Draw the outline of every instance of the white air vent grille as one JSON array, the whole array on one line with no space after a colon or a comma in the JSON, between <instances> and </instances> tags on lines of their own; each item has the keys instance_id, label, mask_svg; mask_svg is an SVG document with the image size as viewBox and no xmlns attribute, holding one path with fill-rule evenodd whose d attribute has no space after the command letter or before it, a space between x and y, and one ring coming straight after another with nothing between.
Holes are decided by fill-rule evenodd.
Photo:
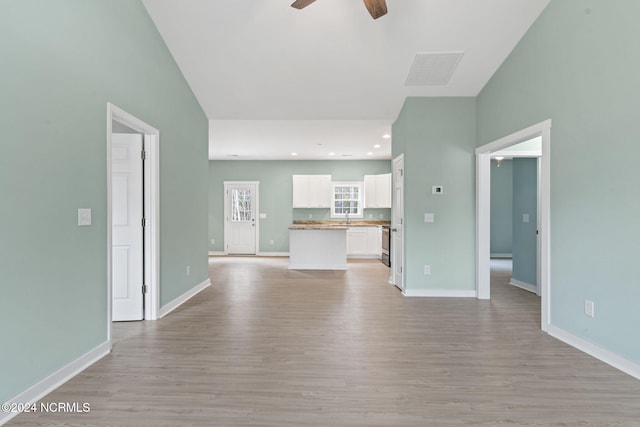
<instances>
[{"instance_id":1,"label":"white air vent grille","mask_svg":"<svg viewBox=\"0 0 640 427\"><path fill-rule=\"evenodd\" d=\"M460 51L458 52L444 52L422 53L416 54L410 69L405 85L408 86L440 86L447 85L465 52Z\"/></svg>"}]
</instances>

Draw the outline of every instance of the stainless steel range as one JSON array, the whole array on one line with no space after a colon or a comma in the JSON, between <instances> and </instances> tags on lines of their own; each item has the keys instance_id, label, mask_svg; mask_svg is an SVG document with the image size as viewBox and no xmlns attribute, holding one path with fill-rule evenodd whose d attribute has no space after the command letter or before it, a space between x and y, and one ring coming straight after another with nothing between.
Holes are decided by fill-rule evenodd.
<instances>
[{"instance_id":1,"label":"stainless steel range","mask_svg":"<svg viewBox=\"0 0 640 427\"><path fill-rule=\"evenodd\" d=\"M381 259L384 264L389 267L391 266L391 261L390 255L391 257L390 248L391 248L390 241L390 226L382 226L382 240L381 245L382 243Z\"/></svg>"}]
</instances>

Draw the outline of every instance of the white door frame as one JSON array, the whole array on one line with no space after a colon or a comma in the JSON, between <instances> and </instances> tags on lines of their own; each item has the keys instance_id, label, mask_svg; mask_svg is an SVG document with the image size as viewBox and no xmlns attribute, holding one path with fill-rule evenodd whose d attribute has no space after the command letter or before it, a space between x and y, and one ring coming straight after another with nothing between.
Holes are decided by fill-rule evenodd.
<instances>
[{"instance_id":1,"label":"white door frame","mask_svg":"<svg viewBox=\"0 0 640 427\"><path fill-rule=\"evenodd\" d=\"M144 296L144 319L149 320L157 320L159 313L159 257L160 253L159 204L159 131L152 126L110 103L107 103L107 272L108 294L107 317L108 333L106 338L111 339L112 307L112 259L111 255L112 239L112 204L111 195L112 169L111 165L112 147L112 121L116 121L144 135L144 148L146 152L146 160L144 173L145 207L144 215L146 219L146 223L144 239L145 245L145 283L147 287L147 292Z\"/></svg>"},{"instance_id":2,"label":"white door frame","mask_svg":"<svg viewBox=\"0 0 640 427\"><path fill-rule=\"evenodd\" d=\"M396 282L396 277L394 268L394 258L395 248L392 230L394 227L393 221L395 217L396 210L398 209L395 198L395 181L392 180L392 217L390 233L391 235L390 239L391 255L391 262L390 283L394 285L404 292L406 288L406 282L404 272L404 261L406 257L404 242L405 243L404 223L402 219L402 226L400 231L401 235L402 249L401 254L402 258L401 275L401 282L398 286ZM392 160L392 178L395 171L395 163L402 161L403 165L402 170L402 206L399 207L402 209L402 217L404 218L405 214L404 209L404 162L404 154L401 154Z\"/></svg>"},{"instance_id":3,"label":"white door frame","mask_svg":"<svg viewBox=\"0 0 640 427\"><path fill-rule=\"evenodd\" d=\"M550 151L551 139L550 132L552 121L549 119L477 148L476 153L476 278L477 298L482 299L490 299L490 188L491 184L490 171L490 159L491 153L536 137L542 136L542 154L540 158L539 191L540 198L538 215L539 219L540 258L539 290L541 297L541 329L547 332L550 322L550 310L551 304L550 285Z\"/></svg>"},{"instance_id":4,"label":"white door frame","mask_svg":"<svg viewBox=\"0 0 640 427\"><path fill-rule=\"evenodd\" d=\"M256 191L254 204L256 216L255 221L255 255L260 255L259 224L259 187L260 181L224 181L224 191L223 195L224 201L224 213L223 217L224 223L224 239L223 246L225 255L228 255L227 245L229 232L228 228L229 226L229 222L227 218L229 206L228 195L228 188L232 185L246 185L248 184L256 186Z\"/></svg>"}]
</instances>

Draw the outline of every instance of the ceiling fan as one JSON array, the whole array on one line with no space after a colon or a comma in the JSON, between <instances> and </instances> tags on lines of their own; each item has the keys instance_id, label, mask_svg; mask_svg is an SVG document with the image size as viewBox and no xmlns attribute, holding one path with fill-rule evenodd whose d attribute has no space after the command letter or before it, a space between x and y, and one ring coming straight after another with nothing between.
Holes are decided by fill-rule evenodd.
<instances>
[{"instance_id":1,"label":"ceiling fan","mask_svg":"<svg viewBox=\"0 0 640 427\"><path fill-rule=\"evenodd\" d=\"M387 8L385 0L363 0L365 5L373 19L376 19L386 14L387 14ZM290 5L297 9L302 9L314 2L316 0L296 0Z\"/></svg>"}]
</instances>

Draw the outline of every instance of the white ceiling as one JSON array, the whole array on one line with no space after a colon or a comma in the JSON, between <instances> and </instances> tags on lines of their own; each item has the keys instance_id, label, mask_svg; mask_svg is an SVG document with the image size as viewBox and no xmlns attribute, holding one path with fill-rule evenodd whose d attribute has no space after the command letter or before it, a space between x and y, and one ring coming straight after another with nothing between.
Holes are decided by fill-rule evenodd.
<instances>
[{"instance_id":1,"label":"white ceiling","mask_svg":"<svg viewBox=\"0 0 640 427\"><path fill-rule=\"evenodd\" d=\"M328 151L351 153L353 158L372 158L366 154L390 128L407 96L476 96L550 0L387 0L389 14L373 21L360 0L319 0L301 11L290 7L291 0L143 0L144 4L210 121L210 158L247 158L290 159L294 147L300 158L328 158ZM404 86L416 52L465 52L448 84L439 86ZM390 146L376 150L375 158L390 158Z\"/></svg>"}]
</instances>

